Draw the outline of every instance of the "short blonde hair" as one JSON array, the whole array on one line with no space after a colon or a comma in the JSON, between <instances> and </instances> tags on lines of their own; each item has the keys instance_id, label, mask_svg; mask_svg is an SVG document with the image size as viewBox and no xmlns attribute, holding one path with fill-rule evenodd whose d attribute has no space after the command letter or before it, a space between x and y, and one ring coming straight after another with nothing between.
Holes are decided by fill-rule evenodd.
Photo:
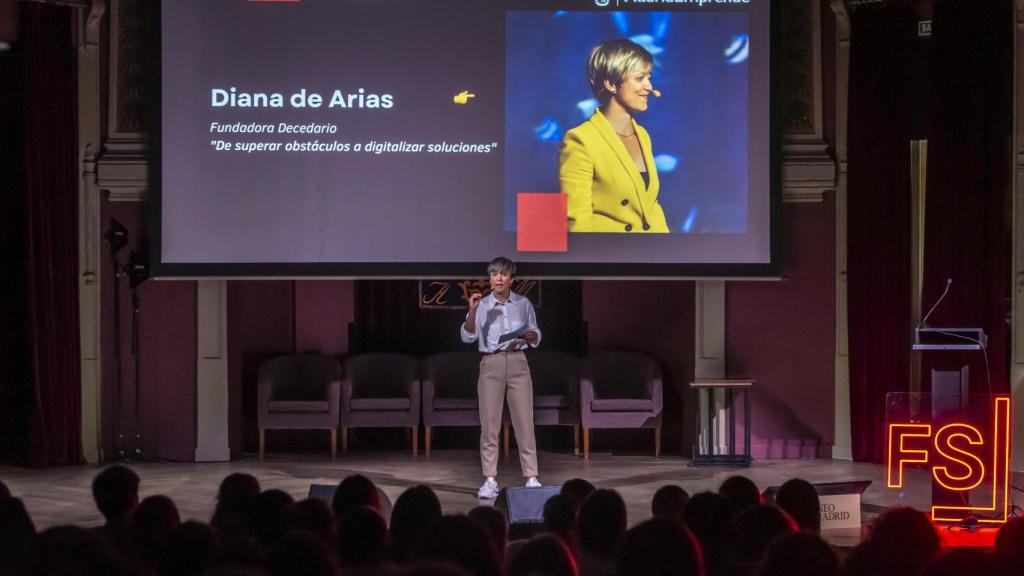
<instances>
[{"instance_id":1,"label":"short blonde hair","mask_svg":"<svg viewBox=\"0 0 1024 576\"><path fill-rule=\"evenodd\" d=\"M593 48L587 62L587 79L594 96L604 104L610 99L610 95L605 86L605 80L616 86L620 85L631 71L639 69L641 65L645 68L653 67L653 57L651 53L640 45L627 39L616 39L601 43Z\"/></svg>"}]
</instances>

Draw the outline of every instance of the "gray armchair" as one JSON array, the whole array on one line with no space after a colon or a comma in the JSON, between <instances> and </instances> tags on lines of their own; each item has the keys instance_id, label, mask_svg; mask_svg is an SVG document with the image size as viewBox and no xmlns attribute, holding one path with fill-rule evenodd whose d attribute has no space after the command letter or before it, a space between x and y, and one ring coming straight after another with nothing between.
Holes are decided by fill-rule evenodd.
<instances>
[{"instance_id":1,"label":"gray armchair","mask_svg":"<svg viewBox=\"0 0 1024 576\"><path fill-rule=\"evenodd\" d=\"M263 459L265 448L265 431L269 429L325 429L331 432L331 459L336 457L336 431L338 427L341 368L337 360L315 355L291 355L274 358L260 366L258 373L258 404L259 458Z\"/></svg>"},{"instance_id":2,"label":"gray armchair","mask_svg":"<svg viewBox=\"0 0 1024 576\"><path fill-rule=\"evenodd\" d=\"M347 357L345 365L345 375L341 385L340 430L343 452L347 451L348 443L347 429L357 427L407 427L411 429L412 454L416 454L418 449L418 429L420 414L420 382L418 376L418 364L416 358L403 354L379 353L366 353Z\"/></svg>"},{"instance_id":3,"label":"gray armchair","mask_svg":"<svg viewBox=\"0 0 1024 576\"><path fill-rule=\"evenodd\" d=\"M662 370L657 360L647 354L632 352L610 352L588 356L583 363L580 384L581 421L583 428L584 457L589 456L589 429L594 428L653 428L655 432L655 457L660 456L661 442L662 400Z\"/></svg>"},{"instance_id":4,"label":"gray armchair","mask_svg":"<svg viewBox=\"0 0 1024 576\"><path fill-rule=\"evenodd\" d=\"M534 426L547 425L571 426L574 455L579 453L579 427L580 423L579 394L579 367L580 359L576 356L568 353L541 349L526 352L530 368L534 394L533 396ZM503 414L503 442L505 455L509 453L509 429L511 418L506 404Z\"/></svg>"},{"instance_id":5,"label":"gray armchair","mask_svg":"<svg viewBox=\"0 0 1024 576\"><path fill-rule=\"evenodd\" d=\"M431 450L431 429L436 426L480 426L477 390L481 353L473 351L461 351L437 354L423 359L421 364L422 376L423 415L425 452L429 455Z\"/></svg>"}]
</instances>

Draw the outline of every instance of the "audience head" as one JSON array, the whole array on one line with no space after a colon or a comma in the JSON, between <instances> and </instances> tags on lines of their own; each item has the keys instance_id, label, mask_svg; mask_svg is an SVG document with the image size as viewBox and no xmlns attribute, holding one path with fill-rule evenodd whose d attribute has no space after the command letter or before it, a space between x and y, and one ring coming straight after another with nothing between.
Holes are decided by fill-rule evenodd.
<instances>
[{"instance_id":1,"label":"audience head","mask_svg":"<svg viewBox=\"0 0 1024 576\"><path fill-rule=\"evenodd\" d=\"M784 483L778 491L775 497L775 504L788 513L798 524L801 530L809 533L816 534L820 533L820 501L816 490L812 484L805 480L798 478L794 478Z\"/></svg>"},{"instance_id":2,"label":"audience head","mask_svg":"<svg viewBox=\"0 0 1024 576\"><path fill-rule=\"evenodd\" d=\"M378 564L384 561L387 544L387 538L388 530L383 519L376 510L366 507L347 508L345 514L338 519L337 551L341 565L349 567L360 567Z\"/></svg>"},{"instance_id":3,"label":"audience head","mask_svg":"<svg viewBox=\"0 0 1024 576\"><path fill-rule=\"evenodd\" d=\"M302 531L291 531L283 534L280 539L271 544L267 564L271 576L290 576L299 573L310 576L336 576L338 572L336 562L325 544L315 535Z\"/></svg>"},{"instance_id":4,"label":"audience head","mask_svg":"<svg viewBox=\"0 0 1024 576\"><path fill-rule=\"evenodd\" d=\"M98 509L108 522L113 521L130 521L135 508L139 503L138 496L139 478L135 472L123 465L113 465L106 468L95 477L92 484L92 491L94 500Z\"/></svg>"},{"instance_id":5,"label":"audience head","mask_svg":"<svg viewBox=\"0 0 1024 576\"><path fill-rule=\"evenodd\" d=\"M296 503L286 511L284 525L285 530L295 530L306 531L316 536L328 545L334 542L335 530L335 523L332 511L326 502L313 498L309 498Z\"/></svg>"},{"instance_id":6,"label":"audience head","mask_svg":"<svg viewBox=\"0 0 1024 576\"><path fill-rule=\"evenodd\" d=\"M616 562L616 576L703 576L705 573L700 546L687 528L677 521L667 518L654 518L631 528L623 537Z\"/></svg>"},{"instance_id":7,"label":"audience head","mask_svg":"<svg viewBox=\"0 0 1024 576\"><path fill-rule=\"evenodd\" d=\"M368 477L360 474L355 474L347 477L339 483L333 497L332 508L336 517L341 517L348 508L370 507L381 514L381 502L376 486Z\"/></svg>"},{"instance_id":8,"label":"audience head","mask_svg":"<svg viewBox=\"0 0 1024 576\"><path fill-rule=\"evenodd\" d=\"M883 512L875 521L871 528L869 540L876 541L895 555L908 556L929 560L935 557L941 551L941 540L934 525L926 513L907 507L896 507Z\"/></svg>"},{"instance_id":9,"label":"audience head","mask_svg":"<svg viewBox=\"0 0 1024 576\"><path fill-rule=\"evenodd\" d=\"M736 475L728 478L720 485L718 492L722 496L726 498L732 505L736 513L742 512L748 508L762 503L762 497L755 483L745 476Z\"/></svg>"},{"instance_id":10,"label":"audience head","mask_svg":"<svg viewBox=\"0 0 1024 576\"><path fill-rule=\"evenodd\" d=\"M563 540L572 549L575 545L576 519L577 509L575 501L569 496L559 494L551 497L545 502L543 513L543 521L546 529Z\"/></svg>"},{"instance_id":11,"label":"audience head","mask_svg":"<svg viewBox=\"0 0 1024 576\"><path fill-rule=\"evenodd\" d=\"M397 573L398 576L472 576L471 573L457 565L450 562L423 561L402 570Z\"/></svg>"},{"instance_id":12,"label":"audience head","mask_svg":"<svg viewBox=\"0 0 1024 576\"><path fill-rule=\"evenodd\" d=\"M476 522L465 515L443 516L435 521L415 546L414 559L432 561L451 562L461 567L474 576L500 576L502 571L496 552L484 529Z\"/></svg>"},{"instance_id":13,"label":"audience head","mask_svg":"<svg viewBox=\"0 0 1024 576\"><path fill-rule=\"evenodd\" d=\"M294 504L294 499L287 493L281 490L271 489L262 492L252 499L250 514L253 524L253 534L261 544L266 545L279 539L284 531L284 524L285 518Z\"/></svg>"},{"instance_id":14,"label":"audience head","mask_svg":"<svg viewBox=\"0 0 1024 576\"><path fill-rule=\"evenodd\" d=\"M400 563L407 561L411 556L413 547L416 541L429 525L441 516L441 505L435 493L428 485L418 485L407 489L399 496L392 510L389 536L390 554L393 561Z\"/></svg>"},{"instance_id":15,"label":"audience head","mask_svg":"<svg viewBox=\"0 0 1024 576\"><path fill-rule=\"evenodd\" d=\"M242 537L252 533L253 512L252 507L254 501L260 492L260 485L257 479L252 475L243 473L232 473L223 479L219 487L216 507L210 522L211 526L222 540L227 541Z\"/></svg>"},{"instance_id":16,"label":"audience head","mask_svg":"<svg viewBox=\"0 0 1024 576\"><path fill-rule=\"evenodd\" d=\"M610 557L614 555L619 541L626 530L627 524L627 512L625 504L620 495L614 490L600 489L590 494L582 504L577 517L577 536L581 550L597 556Z\"/></svg>"},{"instance_id":17,"label":"audience head","mask_svg":"<svg viewBox=\"0 0 1024 576\"><path fill-rule=\"evenodd\" d=\"M734 531L736 535L735 559L743 563L754 563L761 560L770 543L779 536L799 531L796 522L780 509L772 505L761 504L746 509L735 518L734 525Z\"/></svg>"},{"instance_id":18,"label":"audience head","mask_svg":"<svg viewBox=\"0 0 1024 576\"><path fill-rule=\"evenodd\" d=\"M1007 568L1024 566L1024 516L1011 519L998 530L995 543L994 557L999 566Z\"/></svg>"},{"instance_id":19,"label":"audience head","mask_svg":"<svg viewBox=\"0 0 1024 576\"><path fill-rule=\"evenodd\" d=\"M189 521L183 523L170 533L160 548L158 555L158 570L159 574L190 576L197 576L203 573L207 567L211 566L217 554L217 543L212 531L207 525L197 522Z\"/></svg>"},{"instance_id":20,"label":"audience head","mask_svg":"<svg viewBox=\"0 0 1024 576\"><path fill-rule=\"evenodd\" d=\"M891 508L883 513L874 521L867 538L848 553L843 563L843 574L851 576L892 576L908 574L919 574L941 551L941 543L937 531L926 514L907 507Z\"/></svg>"},{"instance_id":21,"label":"audience head","mask_svg":"<svg viewBox=\"0 0 1024 576\"><path fill-rule=\"evenodd\" d=\"M499 562L503 563L505 558L505 548L508 541L509 533L509 522L504 512L496 507L486 506L477 506L468 513L469 518L478 523L486 532L493 546Z\"/></svg>"},{"instance_id":22,"label":"audience head","mask_svg":"<svg viewBox=\"0 0 1024 576\"><path fill-rule=\"evenodd\" d=\"M1010 574L1014 572L1020 573L1022 566L1016 566L1014 571L995 571L996 564L991 554L981 549L969 548L957 548L945 552L931 562L922 572L922 576L963 576L969 574Z\"/></svg>"},{"instance_id":23,"label":"audience head","mask_svg":"<svg viewBox=\"0 0 1024 576\"><path fill-rule=\"evenodd\" d=\"M262 566L266 561L266 554L263 547L253 538L248 536L242 536L225 541L221 544L217 560L217 566L229 568L234 567L240 568Z\"/></svg>"},{"instance_id":24,"label":"audience head","mask_svg":"<svg viewBox=\"0 0 1024 576\"><path fill-rule=\"evenodd\" d=\"M72 575L79 576L104 576L128 573L105 540L95 531L75 526L60 526L45 530L32 542L26 555L23 574L30 576Z\"/></svg>"},{"instance_id":25,"label":"audience head","mask_svg":"<svg viewBox=\"0 0 1024 576\"><path fill-rule=\"evenodd\" d=\"M180 517L176 506L170 498L160 495L146 497L140 502L135 512L133 526L135 542L140 558L144 565L155 568L159 558L160 549L168 538L180 525Z\"/></svg>"},{"instance_id":26,"label":"audience head","mask_svg":"<svg viewBox=\"0 0 1024 576\"><path fill-rule=\"evenodd\" d=\"M257 496L261 490L259 481L255 476L245 473L232 473L224 478L220 484L217 499L220 502L231 501L243 501Z\"/></svg>"},{"instance_id":27,"label":"audience head","mask_svg":"<svg viewBox=\"0 0 1024 576\"><path fill-rule=\"evenodd\" d=\"M577 509L581 507L583 502L596 488L592 483L584 479L575 478L567 481L563 484L560 490L560 495L565 495L570 497L575 501Z\"/></svg>"},{"instance_id":28,"label":"audience head","mask_svg":"<svg viewBox=\"0 0 1024 576\"><path fill-rule=\"evenodd\" d=\"M817 535L797 532L781 536L768 547L757 576L837 576L839 572L839 560L832 548Z\"/></svg>"},{"instance_id":29,"label":"audience head","mask_svg":"<svg viewBox=\"0 0 1024 576\"><path fill-rule=\"evenodd\" d=\"M684 522L700 543L705 565L710 573L716 573L722 571L730 560L734 541L732 522L734 514L732 506L724 497L716 493L705 491L691 497L684 510Z\"/></svg>"},{"instance_id":30,"label":"audience head","mask_svg":"<svg viewBox=\"0 0 1024 576\"><path fill-rule=\"evenodd\" d=\"M577 576L578 572L574 558L562 539L552 534L541 534L527 541L509 561L508 565L507 576Z\"/></svg>"},{"instance_id":31,"label":"audience head","mask_svg":"<svg viewBox=\"0 0 1024 576\"><path fill-rule=\"evenodd\" d=\"M33 523L27 512L21 499L10 497L0 497L0 574L16 574L21 572L20 564L30 544L37 534Z\"/></svg>"},{"instance_id":32,"label":"audience head","mask_svg":"<svg viewBox=\"0 0 1024 576\"><path fill-rule=\"evenodd\" d=\"M657 489L652 499L651 506L652 516L656 518L668 518L676 520L682 520L685 506L689 499L689 495L681 486L670 484Z\"/></svg>"}]
</instances>

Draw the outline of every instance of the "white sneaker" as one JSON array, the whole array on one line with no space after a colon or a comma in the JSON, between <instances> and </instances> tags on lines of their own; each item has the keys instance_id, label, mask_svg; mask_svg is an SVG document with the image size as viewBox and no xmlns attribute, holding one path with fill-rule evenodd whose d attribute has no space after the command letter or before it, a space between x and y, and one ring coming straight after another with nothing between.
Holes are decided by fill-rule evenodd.
<instances>
[{"instance_id":1,"label":"white sneaker","mask_svg":"<svg viewBox=\"0 0 1024 576\"><path fill-rule=\"evenodd\" d=\"M499 488L496 480L492 477L487 477L485 481L478 491L478 498L483 499L496 499L499 493Z\"/></svg>"},{"instance_id":2,"label":"white sneaker","mask_svg":"<svg viewBox=\"0 0 1024 576\"><path fill-rule=\"evenodd\" d=\"M543 486L536 477L531 477L526 481L525 487L530 488L538 488Z\"/></svg>"}]
</instances>

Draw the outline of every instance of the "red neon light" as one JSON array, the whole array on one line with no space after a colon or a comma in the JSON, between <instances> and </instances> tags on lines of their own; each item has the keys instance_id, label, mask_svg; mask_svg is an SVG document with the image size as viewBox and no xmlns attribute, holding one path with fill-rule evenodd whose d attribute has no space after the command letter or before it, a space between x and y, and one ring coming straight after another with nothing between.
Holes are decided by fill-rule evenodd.
<instances>
[{"instance_id":1,"label":"red neon light","mask_svg":"<svg viewBox=\"0 0 1024 576\"><path fill-rule=\"evenodd\" d=\"M931 434L931 424L890 424L888 432L887 475L887 487L892 488L899 488L903 486L903 470L904 464L920 463L925 465L928 461L928 451L923 449L910 450L905 447L904 442L905 438L929 438ZM895 443L899 445L895 450L899 456L894 460L893 455ZM893 468L894 462L897 469L896 478L893 478ZM911 458L903 455L915 455L919 458Z\"/></svg>"},{"instance_id":2,"label":"red neon light","mask_svg":"<svg viewBox=\"0 0 1024 576\"><path fill-rule=\"evenodd\" d=\"M953 440L963 437L969 445L981 447L984 443L981 432L975 427L965 424L948 424L937 431L934 438L934 445L938 454L965 470L964 474L957 476L950 471L951 466L940 466L936 465L933 469L934 478L939 484L948 490L955 491L968 491L980 485L985 475L985 466L982 460L977 455L953 445ZM944 447L953 453L947 452Z\"/></svg>"},{"instance_id":3,"label":"red neon light","mask_svg":"<svg viewBox=\"0 0 1024 576\"><path fill-rule=\"evenodd\" d=\"M1003 396L995 398L992 457L992 468L993 472L991 481L992 491L991 505L985 506L932 506L932 517L934 521L947 522L957 522L969 515L978 514L980 523L999 524L1007 522L1009 498L1009 472L1011 452L1010 447L1010 397ZM983 514L996 514L996 517L984 517ZM1000 483L1002 487L1002 500L1000 504Z\"/></svg>"},{"instance_id":4,"label":"red neon light","mask_svg":"<svg viewBox=\"0 0 1024 576\"><path fill-rule=\"evenodd\" d=\"M928 448L934 448L936 462L931 469L935 481L945 489L955 492L964 492L979 487L989 476L992 495L990 504L981 506L933 506L931 510L932 520L939 522L957 522L971 515L976 515L982 523L997 524L1006 523L1009 501L1009 476L1011 452L1011 399L1007 395L994 398L994 413L991 443L991 463L989 468L978 454L985 451L986 439L978 428L968 423L960 422L948 424L937 430L933 438L931 424L909 423L890 423L887 430L887 485L891 488L903 487L903 468L905 464L928 464L933 456L930 450L906 446L906 440L931 438Z\"/></svg>"}]
</instances>

